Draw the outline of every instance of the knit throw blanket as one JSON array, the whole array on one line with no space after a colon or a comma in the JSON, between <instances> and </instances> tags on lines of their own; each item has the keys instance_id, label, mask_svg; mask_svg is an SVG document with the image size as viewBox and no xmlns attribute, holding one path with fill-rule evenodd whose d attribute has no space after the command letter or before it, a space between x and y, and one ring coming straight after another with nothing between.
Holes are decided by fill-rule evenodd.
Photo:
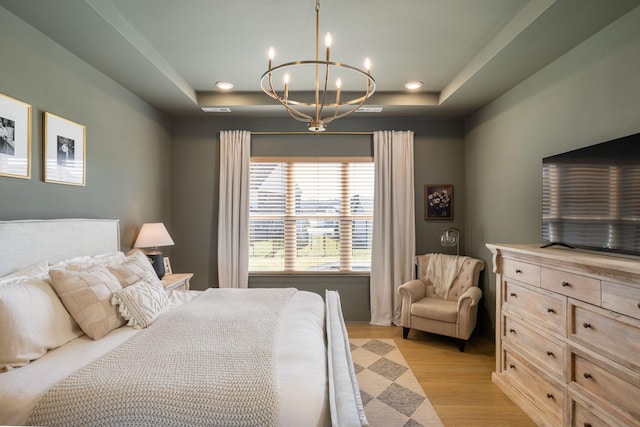
<instances>
[{"instance_id":1,"label":"knit throw blanket","mask_svg":"<svg viewBox=\"0 0 640 427\"><path fill-rule=\"evenodd\" d=\"M426 271L426 278L431 281L435 292L438 296L446 300L448 297L448 293L451 286L457 277L458 274L464 263L469 258L459 256L434 253L429 255L429 260Z\"/></svg>"},{"instance_id":2,"label":"knit throw blanket","mask_svg":"<svg viewBox=\"0 0 640 427\"><path fill-rule=\"evenodd\" d=\"M272 426L278 424L279 404L276 358L277 333L282 310L296 289L209 289L197 298L160 316L152 325L109 353L76 372L49 390L37 405L28 424L72 426Z\"/></svg>"}]
</instances>

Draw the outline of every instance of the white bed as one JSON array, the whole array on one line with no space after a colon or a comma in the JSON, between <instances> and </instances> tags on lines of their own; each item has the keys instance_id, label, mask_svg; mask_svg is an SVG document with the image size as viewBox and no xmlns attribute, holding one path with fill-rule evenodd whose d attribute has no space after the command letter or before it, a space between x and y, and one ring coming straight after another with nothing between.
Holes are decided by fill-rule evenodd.
<instances>
[{"instance_id":1,"label":"white bed","mask_svg":"<svg viewBox=\"0 0 640 427\"><path fill-rule=\"evenodd\" d=\"M367 425L352 364L338 296L335 292L327 292L326 303L316 294L297 290L287 301L279 318L279 330L276 335L277 347L273 350L277 375L278 405L276 426L356 426ZM84 334L24 365L0 374L0 424L19 425L27 423L42 398L52 387L84 366L101 361L105 355L121 346L120 350L137 341L132 338L153 329L153 324L144 330L122 326L95 340ZM0 287L3 277L40 261L54 263L83 256L94 257L119 250L119 223L114 220L74 220L18 221L0 222ZM183 292L175 290L170 296L171 307L165 310L155 324L162 324L162 316L173 318L201 299L199 304L223 290L208 290L205 297L198 291ZM211 425L212 419L199 419L198 424ZM156 396L159 390L149 390L149 400ZM176 359L170 365L179 366L182 362ZM105 421L95 420L100 425Z\"/></svg>"}]
</instances>

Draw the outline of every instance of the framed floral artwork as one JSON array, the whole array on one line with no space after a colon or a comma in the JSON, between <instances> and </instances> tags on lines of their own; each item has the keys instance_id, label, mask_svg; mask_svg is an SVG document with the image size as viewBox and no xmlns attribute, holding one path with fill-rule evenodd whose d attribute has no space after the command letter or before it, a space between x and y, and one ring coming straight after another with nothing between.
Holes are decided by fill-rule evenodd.
<instances>
[{"instance_id":1,"label":"framed floral artwork","mask_svg":"<svg viewBox=\"0 0 640 427\"><path fill-rule=\"evenodd\" d=\"M431 185L427 184L424 188L425 220L453 220L453 185Z\"/></svg>"},{"instance_id":2,"label":"framed floral artwork","mask_svg":"<svg viewBox=\"0 0 640 427\"><path fill-rule=\"evenodd\" d=\"M31 140L32 136L31 123L31 105L5 95L0 94L0 176L5 176L17 178L30 179L31 165Z\"/></svg>"},{"instance_id":3,"label":"framed floral artwork","mask_svg":"<svg viewBox=\"0 0 640 427\"><path fill-rule=\"evenodd\" d=\"M86 127L79 124L45 111L44 116L44 178L45 182L71 185L84 186L86 173L85 169Z\"/></svg>"}]
</instances>

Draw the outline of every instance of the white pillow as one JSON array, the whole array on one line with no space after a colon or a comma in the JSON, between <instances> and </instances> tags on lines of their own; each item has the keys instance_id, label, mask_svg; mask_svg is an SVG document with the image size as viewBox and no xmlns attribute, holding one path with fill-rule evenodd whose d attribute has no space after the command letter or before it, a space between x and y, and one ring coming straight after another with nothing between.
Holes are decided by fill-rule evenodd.
<instances>
[{"instance_id":1,"label":"white pillow","mask_svg":"<svg viewBox=\"0 0 640 427\"><path fill-rule=\"evenodd\" d=\"M35 276L44 275L48 272L48 263L44 260L23 268L0 278L0 285L5 283L16 280L24 280Z\"/></svg>"},{"instance_id":2,"label":"white pillow","mask_svg":"<svg viewBox=\"0 0 640 427\"><path fill-rule=\"evenodd\" d=\"M67 311L51 287L49 282L41 277L9 282L0 285L0 372L27 364L31 361L43 356L48 350L56 348L82 335L82 331Z\"/></svg>"},{"instance_id":3,"label":"white pillow","mask_svg":"<svg viewBox=\"0 0 640 427\"><path fill-rule=\"evenodd\" d=\"M127 287L141 280L145 280L160 283L157 275L148 257L142 251L136 251L131 254L122 262L116 265L107 265L107 267L112 274L117 277L122 287Z\"/></svg>"},{"instance_id":4,"label":"white pillow","mask_svg":"<svg viewBox=\"0 0 640 427\"><path fill-rule=\"evenodd\" d=\"M124 321L115 307L111 306L110 301L112 294L122 288L117 278L110 273L104 266L98 266L93 268L79 271L51 269L49 272L52 285L65 307L87 335L94 339L99 339L111 331L123 325Z\"/></svg>"},{"instance_id":5,"label":"white pillow","mask_svg":"<svg viewBox=\"0 0 640 427\"><path fill-rule=\"evenodd\" d=\"M77 271L94 267L100 265L109 265L122 263L126 258L123 252L119 251L112 252L109 252L90 257L88 256L83 256L61 261L52 265L51 268L58 269L76 270Z\"/></svg>"},{"instance_id":6,"label":"white pillow","mask_svg":"<svg viewBox=\"0 0 640 427\"><path fill-rule=\"evenodd\" d=\"M142 280L115 293L112 298L111 303L119 306L119 310L122 317L128 320L128 325L138 329L147 327L170 305L169 300L162 285L157 281Z\"/></svg>"}]
</instances>

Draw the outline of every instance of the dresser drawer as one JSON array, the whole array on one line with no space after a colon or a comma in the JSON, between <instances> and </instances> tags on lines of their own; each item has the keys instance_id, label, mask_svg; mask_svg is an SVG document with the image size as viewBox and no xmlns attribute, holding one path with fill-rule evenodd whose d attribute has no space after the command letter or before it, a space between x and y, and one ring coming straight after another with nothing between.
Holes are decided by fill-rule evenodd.
<instances>
[{"instance_id":1,"label":"dresser drawer","mask_svg":"<svg viewBox=\"0 0 640 427\"><path fill-rule=\"evenodd\" d=\"M537 373L531 369L514 353L507 351L505 355L505 362L504 373L506 377L528 396L534 400L554 417L560 420L565 419L563 417L567 394L566 389L547 381Z\"/></svg>"},{"instance_id":2,"label":"dresser drawer","mask_svg":"<svg viewBox=\"0 0 640 427\"><path fill-rule=\"evenodd\" d=\"M602 307L606 308L610 310L630 316L640 320L640 288L634 287L608 282L602 282Z\"/></svg>"},{"instance_id":3,"label":"dresser drawer","mask_svg":"<svg viewBox=\"0 0 640 427\"><path fill-rule=\"evenodd\" d=\"M502 266L502 272L504 276L533 285L533 286L540 287L540 267L536 265L526 263L510 259L503 259Z\"/></svg>"},{"instance_id":4,"label":"dresser drawer","mask_svg":"<svg viewBox=\"0 0 640 427\"><path fill-rule=\"evenodd\" d=\"M611 427L611 422L604 420L574 400L572 400L572 416L571 427Z\"/></svg>"},{"instance_id":5,"label":"dresser drawer","mask_svg":"<svg viewBox=\"0 0 640 427\"><path fill-rule=\"evenodd\" d=\"M630 369L640 373L640 321L572 300L569 300L570 322L569 339L608 357Z\"/></svg>"},{"instance_id":6,"label":"dresser drawer","mask_svg":"<svg viewBox=\"0 0 640 427\"><path fill-rule=\"evenodd\" d=\"M566 345L558 340L535 331L516 319L505 316L504 331L504 340L519 346L529 355L528 359L533 359L540 368L546 372L556 377L563 382L568 381L564 372L566 352L565 354Z\"/></svg>"},{"instance_id":7,"label":"dresser drawer","mask_svg":"<svg viewBox=\"0 0 640 427\"><path fill-rule=\"evenodd\" d=\"M631 420L640 420L640 376L626 375L621 371L611 368L605 369L606 364L599 365L598 362L593 361L572 352L572 381L580 386L577 389L581 391L585 390L601 399Z\"/></svg>"},{"instance_id":8,"label":"dresser drawer","mask_svg":"<svg viewBox=\"0 0 640 427\"><path fill-rule=\"evenodd\" d=\"M596 305L601 305L601 284L599 280L588 277L548 268L544 268L541 272L541 287L558 293L584 301Z\"/></svg>"},{"instance_id":9,"label":"dresser drawer","mask_svg":"<svg viewBox=\"0 0 640 427\"><path fill-rule=\"evenodd\" d=\"M507 281L504 282L503 303L503 307L509 310L515 310L541 323L547 328L563 336L566 336L566 298L558 295L536 289L526 287Z\"/></svg>"}]
</instances>

